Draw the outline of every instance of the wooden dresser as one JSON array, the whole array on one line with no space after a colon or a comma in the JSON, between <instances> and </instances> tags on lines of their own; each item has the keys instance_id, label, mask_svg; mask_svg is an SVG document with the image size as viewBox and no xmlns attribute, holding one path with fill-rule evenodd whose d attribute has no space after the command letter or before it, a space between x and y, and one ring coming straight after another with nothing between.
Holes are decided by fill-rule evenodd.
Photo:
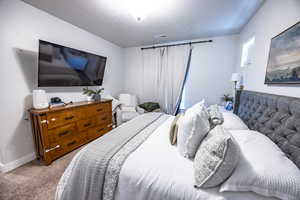
<instances>
[{"instance_id":1,"label":"wooden dresser","mask_svg":"<svg viewBox=\"0 0 300 200\"><path fill-rule=\"evenodd\" d=\"M103 135L112 129L112 109L111 100L102 100L95 102L82 102L70 104L66 106L47 109L31 109L30 111L31 115L32 127L37 156L43 160L45 164L49 165L52 161L77 148Z\"/></svg>"}]
</instances>

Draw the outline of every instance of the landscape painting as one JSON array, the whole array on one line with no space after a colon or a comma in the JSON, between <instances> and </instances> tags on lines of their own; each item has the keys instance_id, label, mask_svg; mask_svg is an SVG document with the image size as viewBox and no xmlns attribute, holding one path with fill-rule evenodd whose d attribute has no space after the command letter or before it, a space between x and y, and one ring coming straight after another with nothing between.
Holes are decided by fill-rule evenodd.
<instances>
[{"instance_id":1,"label":"landscape painting","mask_svg":"<svg viewBox=\"0 0 300 200\"><path fill-rule=\"evenodd\" d=\"M272 39L271 44L268 64L266 72L265 81L266 84L300 84L300 21L298 23Z\"/></svg>"}]
</instances>

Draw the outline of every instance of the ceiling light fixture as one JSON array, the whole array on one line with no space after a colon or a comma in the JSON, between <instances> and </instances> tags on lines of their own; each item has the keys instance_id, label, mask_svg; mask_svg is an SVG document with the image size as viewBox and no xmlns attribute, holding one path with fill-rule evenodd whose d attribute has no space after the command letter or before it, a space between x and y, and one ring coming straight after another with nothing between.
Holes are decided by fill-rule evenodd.
<instances>
[{"instance_id":1,"label":"ceiling light fixture","mask_svg":"<svg viewBox=\"0 0 300 200\"><path fill-rule=\"evenodd\" d=\"M182 2L179 0L94 0L100 2L100 6L107 8L110 14L118 16L130 15L134 17L135 20L140 21L141 21L150 16L153 18L157 18L159 17L161 18L170 15L170 13L175 13L175 11L179 6L179 2Z\"/></svg>"},{"instance_id":2,"label":"ceiling light fixture","mask_svg":"<svg viewBox=\"0 0 300 200\"><path fill-rule=\"evenodd\" d=\"M126 2L128 5L128 10L133 17L138 21L140 21L147 17L149 13L150 13L152 8L149 4L150 1L146 0L127 0Z\"/></svg>"},{"instance_id":3,"label":"ceiling light fixture","mask_svg":"<svg viewBox=\"0 0 300 200\"><path fill-rule=\"evenodd\" d=\"M132 16L138 21L140 21L146 18L147 16L152 15L166 9L170 4L170 3L175 0L127 0L125 1L123 0L126 5L127 9Z\"/></svg>"}]
</instances>

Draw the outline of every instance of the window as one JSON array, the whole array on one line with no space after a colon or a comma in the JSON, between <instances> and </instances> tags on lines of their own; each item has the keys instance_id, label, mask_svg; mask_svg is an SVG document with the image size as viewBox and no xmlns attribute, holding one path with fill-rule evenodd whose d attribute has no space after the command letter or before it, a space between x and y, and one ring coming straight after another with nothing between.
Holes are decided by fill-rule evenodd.
<instances>
[{"instance_id":1,"label":"window","mask_svg":"<svg viewBox=\"0 0 300 200\"><path fill-rule=\"evenodd\" d=\"M185 83L182 93L181 100L179 108L180 112L181 110L185 110L186 108L186 101L185 103L186 99L186 85Z\"/></svg>"},{"instance_id":2,"label":"window","mask_svg":"<svg viewBox=\"0 0 300 200\"><path fill-rule=\"evenodd\" d=\"M241 61L241 67L243 67L251 65L253 60L252 61L253 57L253 48L255 41L255 37L253 37L248 40L248 41L243 44L242 54Z\"/></svg>"}]
</instances>

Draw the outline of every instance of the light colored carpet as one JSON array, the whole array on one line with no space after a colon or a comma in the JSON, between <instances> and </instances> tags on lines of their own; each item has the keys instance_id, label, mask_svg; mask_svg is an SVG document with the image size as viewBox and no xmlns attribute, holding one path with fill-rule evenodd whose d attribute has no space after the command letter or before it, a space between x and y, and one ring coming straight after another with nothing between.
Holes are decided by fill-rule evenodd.
<instances>
[{"instance_id":1,"label":"light colored carpet","mask_svg":"<svg viewBox=\"0 0 300 200\"><path fill-rule=\"evenodd\" d=\"M54 200L55 196L56 187L61 176L73 157L79 150L78 149L58 159L48 166L43 165L40 161L35 160L12 171L4 174L0 172L0 200Z\"/></svg>"}]
</instances>

